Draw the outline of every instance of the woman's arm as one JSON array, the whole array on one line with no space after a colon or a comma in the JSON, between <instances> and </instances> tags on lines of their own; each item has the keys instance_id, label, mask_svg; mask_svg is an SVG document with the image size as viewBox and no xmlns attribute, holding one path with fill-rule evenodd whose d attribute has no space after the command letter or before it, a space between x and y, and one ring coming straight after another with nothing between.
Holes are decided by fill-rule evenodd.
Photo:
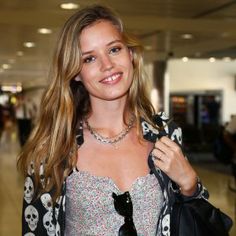
<instances>
[{"instance_id":1,"label":"woman's arm","mask_svg":"<svg viewBox=\"0 0 236 236\"><path fill-rule=\"evenodd\" d=\"M182 197L199 197L203 196L204 198L208 198L208 194L207 190L203 187L199 178L198 177L196 172L191 165L183 153L182 148L182 130L173 122L168 123L168 135L162 137L156 141L155 146L153 151L153 155L155 156L154 160L154 164L162 170L171 180L177 184L179 191L175 191L182 194Z\"/></svg>"}]
</instances>

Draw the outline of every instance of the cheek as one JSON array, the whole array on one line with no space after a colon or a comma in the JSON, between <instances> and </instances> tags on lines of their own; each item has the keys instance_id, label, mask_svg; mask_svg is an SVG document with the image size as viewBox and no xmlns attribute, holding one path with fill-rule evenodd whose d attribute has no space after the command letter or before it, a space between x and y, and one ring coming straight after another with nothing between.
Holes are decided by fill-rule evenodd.
<instances>
[{"instance_id":1,"label":"cheek","mask_svg":"<svg viewBox=\"0 0 236 236\"><path fill-rule=\"evenodd\" d=\"M91 91L93 89L97 86L95 82L96 80L96 73L92 73L94 72L85 69L80 72L80 77L83 84L87 91Z\"/></svg>"},{"instance_id":2,"label":"cheek","mask_svg":"<svg viewBox=\"0 0 236 236\"><path fill-rule=\"evenodd\" d=\"M134 73L134 69L133 62L132 61L129 61L129 65L128 66L129 70L129 74L132 78Z\"/></svg>"},{"instance_id":3,"label":"cheek","mask_svg":"<svg viewBox=\"0 0 236 236\"><path fill-rule=\"evenodd\" d=\"M87 83L91 80L92 80L94 72L88 68L84 67L84 69L83 67L80 73L80 77L83 83Z\"/></svg>"}]
</instances>

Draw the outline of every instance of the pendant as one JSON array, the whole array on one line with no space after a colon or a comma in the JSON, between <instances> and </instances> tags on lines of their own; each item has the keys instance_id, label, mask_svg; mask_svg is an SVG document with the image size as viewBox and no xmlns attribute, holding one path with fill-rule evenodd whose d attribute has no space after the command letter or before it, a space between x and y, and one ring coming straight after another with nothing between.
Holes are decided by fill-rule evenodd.
<instances>
[{"instance_id":1,"label":"pendant","mask_svg":"<svg viewBox=\"0 0 236 236\"><path fill-rule=\"evenodd\" d=\"M113 146L115 150L118 150L119 148L117 144L118 143L112 143L111 145Z\"/></svg>"},{"instance_id":2,"label":"pendant","mask_svg":"<svg viewBox=\"0 0 236 236\"><path fill-rule=\"evenodd\" d=\"M120 148L116 145L118 144L113 143L112 145L115 149L116 150Z\"/></svg>"}]
</instances>

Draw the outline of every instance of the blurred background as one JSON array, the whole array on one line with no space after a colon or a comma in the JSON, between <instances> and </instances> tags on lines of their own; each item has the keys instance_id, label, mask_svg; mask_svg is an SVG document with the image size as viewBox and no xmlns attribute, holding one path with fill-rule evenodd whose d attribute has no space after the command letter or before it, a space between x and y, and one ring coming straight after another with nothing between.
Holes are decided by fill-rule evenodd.
<instances>
[{"instance_id":1,"label":"blurred background","mask_svg":"<svg viewBox=\"0 0 236 236\"><path fill-rule=\"evenodd\" d=\"M0 0L0 236L20 235L21 209L22 196L24 186L22 178L16 169L16 163L17 155L28 136L37 118L41 97L49 81L47 76L51 59L58 33L66 19L78 9L93 3L100 3L110 6L121 16L127 29L141 40L144 47L145 67L152 89L150 94L153 104L157 110L163 110L177 122L183 128L184 148L186 154L210 192L210 201L231 216L235 222L236 214L235 168L231 154L219 150L225 128L231 121L236 114L236 0L134 0L127 1L119 0L102 0L98 1L88 0L67 1L55 0ZM231 236L236 235L235 225L230 232Z\"/></svg>"}]
</instances>

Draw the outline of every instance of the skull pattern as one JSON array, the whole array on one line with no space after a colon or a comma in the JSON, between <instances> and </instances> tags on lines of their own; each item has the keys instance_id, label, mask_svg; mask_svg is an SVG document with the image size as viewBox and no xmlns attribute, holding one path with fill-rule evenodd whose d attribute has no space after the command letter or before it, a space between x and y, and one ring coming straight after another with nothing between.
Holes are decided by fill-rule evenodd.
<instances>
[{"instance_id":1,"label":"skull pattern","mask_svg":"<svg viewBox=\"0 0 236 236\"><path fill-rule=\"evenodd\" d=\"M33 231L37 228L38 220L39 220L39 216L38 212L34 206L30 205L28 206L27 206L24 213L25 219L28 224L28 225L32 232Z\"/></svg>"},{"instance_id":2,"label":"skull pattern","mask_svg":"<svg viewBox=\"0 0 236 236\"><path fill-rule=\"evenodd\" d=\"M60 230L60 226L58 222L57 221L56 230L56 236L60 236L61 235Z\"/></svg>"},{"instance_id":3,"label":"skull pattern","mask_svg":"<svg viewBox=\"0 0 236 236\"><path fill-rule=\"evenodd\" d=\"M53 216L52 211L49 211L44 215L43 220L43 224L45 228L47 231L47 235L50 236L55 236L56 231L55 226L53 223Z\"/></svg>"},{"instance_id":4,"label":"skull pattern","mask_svg":"<svg viewBox=\"0 0 236 236\"><path fill-rule=\"evenodd\" d=\"M23 235L26 236L34 236L36 235L30 232Z\"/></svg>"},{"instance_id":5,"label":"skull pattern","mask_svg":"<svg viewBox=\"0 0 236 236\"><path fill-rule=\"evenodd\" d=\"M143 121L142 124L143 135L145 135L151 132L155 134L159 134L159 131L158 130L153 128L150 124L145 121Z\"/></svg>"},{"instance_id":6,"label":"skull pattern","mask_svg":"<svg viewBox=\"0 0 236 236\"><path fill-rule=\"evenodd\" d=\"M44 193L40 198L42 203L46 210L51 211L52 209L52 204L53 206L51 195L48 193Z\"/></svg>"},{"instance_id":7,"label":"skull pattern","mask_svg":"<svg viewBox=\"0 0 236 236\"><path fill-rule=\"evenodd\" d=\"M182 144L182 132L181 128L178 128L174 130L171 136L171 139L174 140L176 139L179 143L180 144Z\"/></svg>"},{"instance_id":8,"label":"skull pattern","mask_svg":"<svg viewBox=\"0 0 236 236\"><path fill-rule=\"evenodd\" d=\"M162 232L164 236L171 236L169 235L170 231L169 229L170 225L170 215L168 214L164 216L162 220L162 224L161 222L162 226Z\"/></svg>"},{"instance_id":9,"label":"skull pattern","mask_svg":"<svg viewBox=\"0 0 236 236\"><path fill-rule=\"evenodd\" d=\"M34 187L32 179L30 177L26 177L25 183L24 186L24 197L25 201L29 204L32 200L34 192Z\"/></svg>"}]
</instances>

